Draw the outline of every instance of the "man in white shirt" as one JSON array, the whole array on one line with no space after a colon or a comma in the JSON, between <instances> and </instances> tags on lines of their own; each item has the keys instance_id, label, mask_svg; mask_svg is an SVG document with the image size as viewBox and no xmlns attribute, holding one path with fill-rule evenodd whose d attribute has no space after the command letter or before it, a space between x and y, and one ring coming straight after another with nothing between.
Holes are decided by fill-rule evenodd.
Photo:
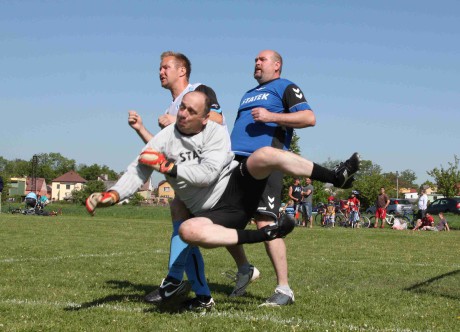
<instances>
[{"instance_id":1,"label":"man in white shirt","mask_svg":"<svg viewBox=\"0 0 460 332\"><path fill-rule=\"evenodd\" d=\"M424 188L421 192L421 195L418 201L418 210L417 219L420 220L425 217L428 202L428 198L426 194L426 190Z\"/></svg>"}]
</instances>

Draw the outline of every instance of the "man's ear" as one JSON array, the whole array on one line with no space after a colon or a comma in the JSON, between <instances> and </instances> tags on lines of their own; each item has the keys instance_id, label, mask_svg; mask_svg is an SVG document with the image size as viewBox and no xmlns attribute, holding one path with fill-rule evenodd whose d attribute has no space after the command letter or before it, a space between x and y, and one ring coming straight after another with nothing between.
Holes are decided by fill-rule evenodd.
<instances>
[{"instance_id":1,"label":"man's ear","mask_svg":"<svg viewBox=\"0 0 460 332\"><path fill-rule=\"evenodd\" d=\"M203 119L202 122L203 126L206 125L209 119L210 115L209 111Z\"/></svg>"},{"instance_id":2,"label":"man's ear","mask_svg":"<svg viewBox=\"0 0 460 332\"><path fill-rule=\"evenodd\" d=\"M181 77L186 75L186 68L183 66L179 68L179 72Z\"/></svg>"}]
</instances>

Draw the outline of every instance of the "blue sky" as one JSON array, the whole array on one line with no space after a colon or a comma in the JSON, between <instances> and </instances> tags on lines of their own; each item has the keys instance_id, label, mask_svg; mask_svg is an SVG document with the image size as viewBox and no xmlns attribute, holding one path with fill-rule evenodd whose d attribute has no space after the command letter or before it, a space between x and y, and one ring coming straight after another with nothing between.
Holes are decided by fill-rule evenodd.
<instances>
[{"instance_id":1,"label":"blue sky","mask_svg":"<svg viewBox=\"0 0 460 332\"><path fill-rule=\"evenodd\" d=\"M413 169L419 183L431 179L425 171L452 161L454 154L460 154L459 116L460 83L460 1L448 1L199 1L0 1L0 155L9 160L17 158L29 160L33 154L57 152L80 163L105 165L122 172L144 145L127 123L127 111L134 108L143 116L150 129L157 130L156 120L172 100L169 92L161 88L158 78L159 55L166 50L181 51L192 60L192 82L202 82L215 89L231 130L242 93L257 85L252 76L254 57L263 49L276 49L284 58L283 77L290 79L301 87L317 117L317 125L313 128L298 130L302 155L317 162L347 158L354 151L360 152L363 158L380 165L385 172Z\"/></svg>"}]
</instances>

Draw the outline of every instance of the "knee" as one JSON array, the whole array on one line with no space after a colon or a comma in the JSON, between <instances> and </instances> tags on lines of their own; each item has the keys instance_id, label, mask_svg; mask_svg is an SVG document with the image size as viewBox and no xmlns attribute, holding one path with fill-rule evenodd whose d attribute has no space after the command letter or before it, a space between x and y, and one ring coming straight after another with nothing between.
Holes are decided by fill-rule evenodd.
<instances>
[{"instance_id":1,"label":"knee","mask_svg":"<svg viewBox=\"0 0 460 332\"><path fill-rule=\"evenodd\" d=\"M276 154L277 150L271 147L262 147L257 150L252 154L257 161L259 165L264 165L268 164L276 158Z\"/></svg>"},{"instance_id":2,"label":"knee","mask_svg":"<svg viewBox=\"0 0 460 332\"><path fill-rule=\"evenodd\" d=\"M189 221L184 221L181 225L179 229L179 235L181 239L185 242L189 244L193 244L196 240L196 236L197 232L196 231L193 223Z\"/></svg>"}]
</instances>

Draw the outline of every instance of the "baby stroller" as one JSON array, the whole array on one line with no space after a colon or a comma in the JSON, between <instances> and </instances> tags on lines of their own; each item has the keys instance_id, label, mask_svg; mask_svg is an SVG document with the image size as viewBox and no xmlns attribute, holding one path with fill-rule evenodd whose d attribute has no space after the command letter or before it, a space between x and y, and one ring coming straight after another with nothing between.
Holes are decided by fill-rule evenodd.
<instances>
[{"instance_id":1,"label":"baby stroller","mask_svg":"<svg viewBox=\"0 0 460 332\"><path fill-rule=\"evenodd\" d=\"M42 215L44 206L41 203L36 196L25 197L25 208L23 212L23 214L28 215Z\"/></svg>"}]
</instances>

